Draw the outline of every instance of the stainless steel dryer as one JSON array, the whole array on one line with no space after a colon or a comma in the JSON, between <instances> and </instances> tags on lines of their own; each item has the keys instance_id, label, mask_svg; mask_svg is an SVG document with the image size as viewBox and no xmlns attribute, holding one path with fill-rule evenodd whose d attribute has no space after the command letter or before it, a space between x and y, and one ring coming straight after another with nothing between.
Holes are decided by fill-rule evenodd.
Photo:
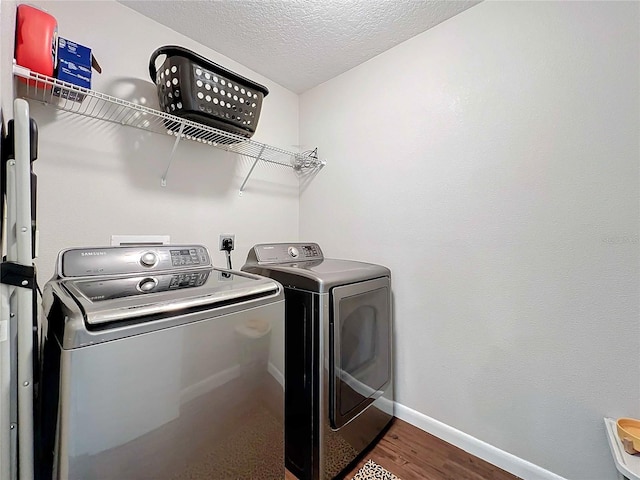
<instances>
[{"instance_id":1,"label":"stainless steel dryer","mask_svg":"<svg viewBox=\"0 0 640 480\"><path fill-rule=\"evenodd\" d=\"M275 279L285 286L285 456L287 468L303 480L332 479L341 472L382 432L393 417L393 380L390 272L386 267L360 262L325 258L319 246L313 243L261 244L251 248L243 270Z\"/></svg>"},{"instance_id":2,"label":"stainless steel dryer","mask_svg":"<svg viewBox=\"0 0 640 480\"><path fill-rule=\"evenodd\" d=\"M203 478L282 479L284 475L284 297L282 287L277 282L250 274L213 268L205 246L193 246L123 247L72 249L60 252L55 277L45 285L43 303L46 315L42 383L39 399L39 479L174 479Z\"/></svg>"}]
</instances>

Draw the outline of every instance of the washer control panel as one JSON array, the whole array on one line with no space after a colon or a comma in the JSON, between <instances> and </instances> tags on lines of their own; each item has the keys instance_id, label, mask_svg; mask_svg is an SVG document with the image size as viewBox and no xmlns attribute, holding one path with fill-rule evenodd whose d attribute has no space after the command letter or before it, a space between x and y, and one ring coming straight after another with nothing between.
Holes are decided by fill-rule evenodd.
<instances>
[{"instance_id":1,"label":"washer control panel","mask_svg":"<svg viewBox=\"0 0 640 480\"><path fill-rule=\"evenodd\" d=\"M206 247L199 245L164 245L160 246L130 246L71 249L61 252L58 257L57 272L60 277L72 277L102 275L109 275L182 269L188 267L211 266L210 256ZM151 288L149 283L139 289L145 292L145 288Z\"/></svg>"},{"instance_id":2,"label":"washer control panel","mask_svg":"<svg viewBox=\"0 0 640 480\"><path fill-rule=\"evenodd\" d=\"M203 247L198 247L194 248L174 249L170 250L171 260L173 267L208 264L208 255Z\"/></svg>"},{"instance_id":3,"label":"washer control panel","mask_svg":"<svg viewBox=\"0 0 640 480\"><path fill-rule=\"evenodd\" d=\"M279 244L265 244L255 245L254 250L258 263L290 263L296 261L302 261L323 260L323 254L319 246L314 243L302 243L288 244L283 243Z\"/></svg>"},{"instance_id":4,"label":"washer control panel","mask_svg":"<svg viewBox=\"0 0 640 480\"><path fill-rule=\"evenodd\" d=\"M91 302L96 302L117 299L139 295L162 292L201 286L206 283L211 273L210 269L177 273L166 272L149 276L136 276L105 279L88 279L72 280L73 285Z\"/></svg>"}]
</instances>

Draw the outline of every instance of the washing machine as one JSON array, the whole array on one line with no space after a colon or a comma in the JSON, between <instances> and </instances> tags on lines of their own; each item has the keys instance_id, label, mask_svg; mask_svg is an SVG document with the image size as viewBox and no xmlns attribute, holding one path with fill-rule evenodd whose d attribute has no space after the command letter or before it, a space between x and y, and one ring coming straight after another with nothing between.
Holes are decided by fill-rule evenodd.
<instances>
[{"instance_id":1,"label":"washing machine","mask_svg":"<svg viewBox=\"0 0 640 480\"><path fill-rule=\"evenodd\" d=\"M45 286L42 299L45 313L41 384L37 401L38 423L37 462L41 479L88 480L225 478L282 480L284 473L284 288L275 281L248 273L213 268L207 249L202 245L74 248L59 253L56 274Z\"/></svg>"},{"instance_id":2,"label":"washing machine","mask_svg":"<svg viewBox=\"0 0 640 480\"><path fill-rule=\"evenodd\" d=\"M277 280L285 288L285 459L287 468L302 480L328 479L336 477L381 435L393 417L393 371L390 272L387 267L354 261L325 258L319 245L313 243L257 244L250 251L242 270Z\"/></svg>"}]
</instances>

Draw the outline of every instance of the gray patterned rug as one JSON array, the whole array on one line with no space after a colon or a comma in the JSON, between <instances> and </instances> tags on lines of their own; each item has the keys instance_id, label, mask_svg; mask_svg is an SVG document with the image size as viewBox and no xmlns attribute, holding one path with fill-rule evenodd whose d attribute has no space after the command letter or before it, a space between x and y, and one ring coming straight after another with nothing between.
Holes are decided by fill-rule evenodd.
<instances>
[{"instance_id":1,"label":"gray patterned rug","mask_svg":"<svg viewBox=\"0 0 640 480\"><path fill-rule=\"evenodd\" d=\"M401 480L396 476L376 463L372 460L368 460L364 466L360 469L352 479L353 480Z\"/></svg>"}]
</instances>

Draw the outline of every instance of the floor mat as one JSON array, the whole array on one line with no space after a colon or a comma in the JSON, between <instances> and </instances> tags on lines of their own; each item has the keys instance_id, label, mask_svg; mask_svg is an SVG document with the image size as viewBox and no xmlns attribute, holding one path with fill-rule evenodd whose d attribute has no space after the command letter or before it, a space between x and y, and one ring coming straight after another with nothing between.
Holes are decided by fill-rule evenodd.
<instances>
[{"instance_id":1,"label":"floor mat","mask_svg":"<svg viewBox=\"0 0 640 480\"><path fill-rule=\"evenodd\" d=\"M390 472L374 462L373 460L368 460L364 466L360 469L352 479L353 480L400 480L399 478Z\"/></svg>"}]
</instances>

